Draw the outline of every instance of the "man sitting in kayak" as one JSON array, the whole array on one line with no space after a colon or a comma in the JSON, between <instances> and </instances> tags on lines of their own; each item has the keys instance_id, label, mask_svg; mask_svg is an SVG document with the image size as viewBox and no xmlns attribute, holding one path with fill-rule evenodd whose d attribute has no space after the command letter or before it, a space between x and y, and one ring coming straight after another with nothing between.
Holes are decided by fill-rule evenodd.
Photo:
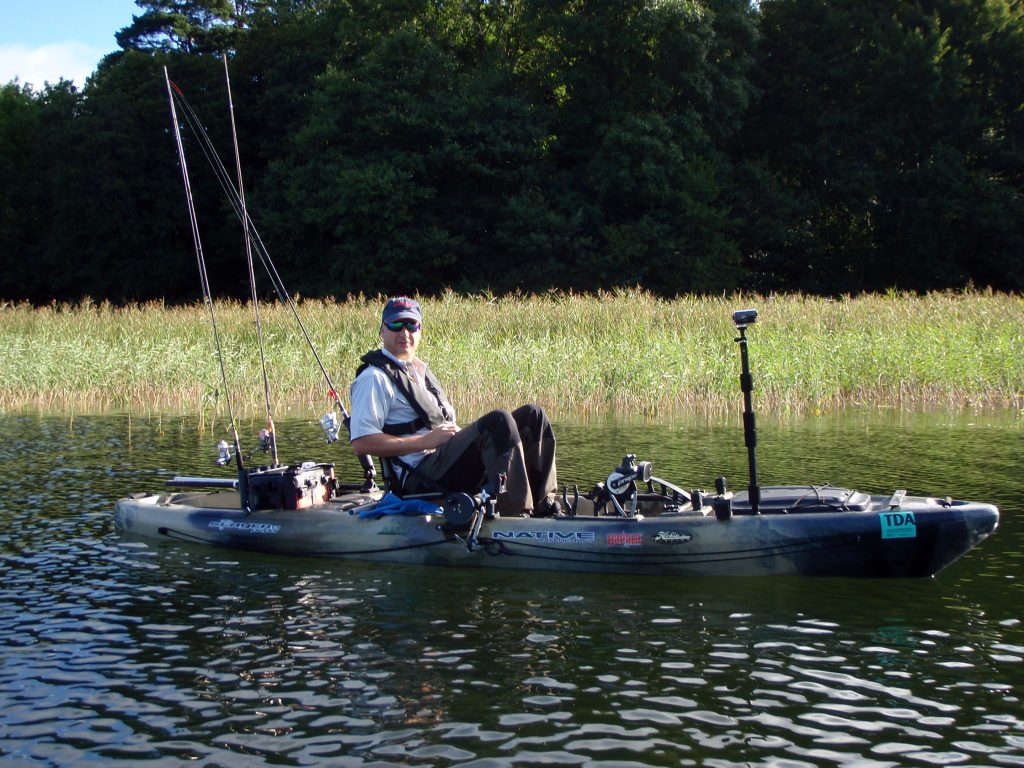
<instances>
[{"instance_id":1,"label":"man sitting in kayak","mask_svg":"<svg viewBox=\"0 0 1024 768\"><path fill-rule=\"evenodd\" d=\"M494 410L462 429L456 423L454 409L427 365L415 355L423 331L420 303L408 297L389 298L383 310L381 328L382 348L367 353L351 388L351 443L356 453L374 455L393 462L404 494L463 491L472 494L482 490L497 498L497 510L504 514L554 515L560 511L554 496L557 487L554 433L542 407L527 404L513 411ZM503 479L506 491L498 494Z\"/></svg>"}]
</instances>

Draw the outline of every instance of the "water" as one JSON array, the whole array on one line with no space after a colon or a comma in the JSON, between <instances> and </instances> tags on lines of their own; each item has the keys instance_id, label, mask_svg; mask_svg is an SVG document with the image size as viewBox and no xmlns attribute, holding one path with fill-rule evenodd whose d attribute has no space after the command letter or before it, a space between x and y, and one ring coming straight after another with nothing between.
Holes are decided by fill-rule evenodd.
<instances>
[{"instance_id":1,"label":"water","mask_svg":"<svg viewBox=\"0 0 1024 768\"><path fill-rule=\"evenodd\" d=\"M75 766L453 765L491 766L993 766L1024 765L1024 629L1021 422L1011 414L980 417L881 413L773 421L760 419L761 481L829 480L880 492L904 488L996 502L1004 514L996 535L934 579L889 581L730 578L681 580L542 573L497 573L281 558L173 544L146 546L120 540L110 521L115 497L154 487L172 473L212 474L217 433L199 434L193 422L170 418L3 416L0 450L4 502L0 516L0 766ZM746 484L745 454L734 416L653 425L615 420L559 425L561 474L585 488L615 467L627 449L653 462L655 474L691 487L710 487L721 472L738 488ZM355 461L321 443L311 418L279 423L283 457L336 460L351 474Z\"/></svg>"}]
</instances>

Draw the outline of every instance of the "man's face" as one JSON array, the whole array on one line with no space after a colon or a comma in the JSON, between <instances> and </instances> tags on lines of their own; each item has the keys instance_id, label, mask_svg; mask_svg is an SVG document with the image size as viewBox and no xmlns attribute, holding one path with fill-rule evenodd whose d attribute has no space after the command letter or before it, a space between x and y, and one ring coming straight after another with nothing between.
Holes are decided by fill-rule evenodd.
<instances>
[{"instance_id":1,"label":"man's face","mask_svg":"<svg viewBox=\"0 0 1024 768\"><path fill-rule=\"evenodd\" d=\"M382 324L381 331L381 336L384 348L399 360L408 361L414 359L416 350L421 336L421 326L416 320L401 320L396 322Z\"/></svg>"}]
</instances>

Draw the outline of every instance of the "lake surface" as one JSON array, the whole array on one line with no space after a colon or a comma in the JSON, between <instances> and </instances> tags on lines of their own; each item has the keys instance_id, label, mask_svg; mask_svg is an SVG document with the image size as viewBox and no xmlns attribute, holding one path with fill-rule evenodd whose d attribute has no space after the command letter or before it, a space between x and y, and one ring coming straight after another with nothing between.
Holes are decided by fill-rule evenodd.
<instances>
[{"instance_id":1,"label":"lake surface","mask_svg":"<svg viewBox=\"0 0 1024 768\"><path fill-rule=\"evenodd\" d=\"M0 415L3 503L0 512L0 766L305 766L736 766L1024 766L1023 424L1019 413L976 416L869 411L833 416L760 420L760 482L832 482L881 493L897 489L995 502L1003 513L996 535L933 579L873 581L787 578L669 579L540 573L493 573L270 557L170 543L149 546L122 540L111 523L113 502L132 491L157 490L171 474L212 474L221 427L201 433L192 418ZM653 462L654 473L688 487L709 487L723 473L736 489L746 485L745 454L737 416L659 423L611 420L558 424L560 476L586 490L630 452ZM356 466L347 448L324 446L314 419L278 419L282 460L333 460L351 478ZM244 422L248 436L261 425Z\"/></svg>"}]
</instances>

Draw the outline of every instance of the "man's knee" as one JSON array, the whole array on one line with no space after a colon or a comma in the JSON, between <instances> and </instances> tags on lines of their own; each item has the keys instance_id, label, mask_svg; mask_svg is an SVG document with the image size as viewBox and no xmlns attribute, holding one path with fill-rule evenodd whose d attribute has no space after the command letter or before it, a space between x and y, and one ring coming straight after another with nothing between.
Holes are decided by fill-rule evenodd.
<instances>
[{"instance_id":1,"label":"man's knee","mask_svg":"<svg viewBox=\"0 0 1024 768\"><path fill-rule=\"evenodd\" d=\"M500 409L489 412L476 421L479 431L488 434L495 445L507 445L519 442L519 431L517 423L512 414L505 410Z\"/></svg>"},{"instance_id":2,"label":"man's knee","mask_svg":"<svg viewBox=\"0 0 1024 768\"><path fill-rule=\"evenodd\" d=\"M545 412L542 407L534 404L526 404L515 410L512 415L521 438L525 441L541 440L548 433L553 435Z\"/></svg>"},{"instance_id":3,"label":"man's knee","mask_svg":"<svg viewBox=\"0 0 1024 768\"><path fill-rule=\"evenodd\" d=\"M511 415L517 424L532 423L537 423L546 419L545 411L540 406L533 404L526 404L516 409Z\"/></svg>"}]
</instances>

